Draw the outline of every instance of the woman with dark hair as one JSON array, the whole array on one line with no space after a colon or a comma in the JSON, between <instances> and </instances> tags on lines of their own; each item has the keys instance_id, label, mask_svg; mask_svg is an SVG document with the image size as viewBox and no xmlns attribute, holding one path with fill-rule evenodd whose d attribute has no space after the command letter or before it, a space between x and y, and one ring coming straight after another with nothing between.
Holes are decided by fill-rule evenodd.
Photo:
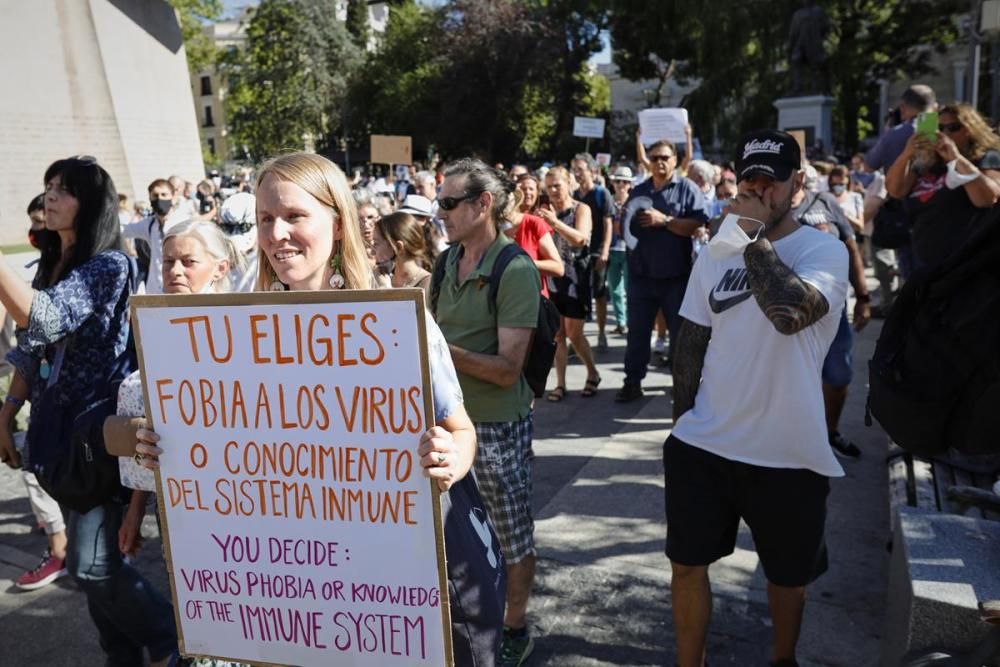
<instances>
[{"instance_id":1,"label":"woman with dark hair","mask_svg":"<svg viewBox=\"0 0 1000 667\"><path fill-rule=\"evenodd\" d=\"M80 156L54 162L45 173L46 229L55 232L55 243L44 249L32 287L26 286L11 266L0 262L0 299L18 326L16 348L7 356L16 369L11 388L0 412L0 423L8 424L24 401L30 399L33 405L25 451L32 470L39 474L69 456L73 438L65 418L110 395L112 385L130 371L126 351L129 334L127 306L132 268L121 247L117 192L109 175L93 158ZM87 512L69 511L66 567L87 596L89 612L97 628L108 665L143 665L143 648L148 650L153 665L166 665L177 649L172 606L141 576L123 561L116 539L123 513L119 499L110 496ZM0 438L0 460L15 468L22 463Z\"/></svg>"},{"instance_id":2,"label":"woman with dark hair","mask_svg":"<svg viewBox=\"0 0 1000 667\"><path fill-rule=\"evenodd\" d=\"M908 140L904 149L886 174L886 187L889 195L902 200L912 224L913 249L917 266L940 264L962 245L972 231L978 209L992 208L1000 198L1000 139L978 112L968 104L954 103L939 110L939 130L933 140L916 131Z\"/></svg>"}]
</instances>

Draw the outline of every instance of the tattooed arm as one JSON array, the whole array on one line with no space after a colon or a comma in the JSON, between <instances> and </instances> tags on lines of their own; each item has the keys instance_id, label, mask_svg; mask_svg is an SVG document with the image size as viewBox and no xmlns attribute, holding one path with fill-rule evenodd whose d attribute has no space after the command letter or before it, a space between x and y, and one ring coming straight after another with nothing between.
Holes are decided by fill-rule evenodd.
<instances>
[{"instance_id":1,"label":"tattooed arm","mask_svg":"<svg viewBox=\"0 0 1000 667\"><path fill-rule=\"evenodd\" d=\"M769 241L762 235L757 240L745 247L744 254L750 288L760 308L779 333L789 335L797 333L822 318L829 311L829 304L821 292L804 281L780 260Z\"/></svg>"},{"instance_id":2,"label":"tattooed arm","mask_svg":"<svg viewBox=\"0 0 1000 667\"><path fill-rule=\"evenodd\" d=\"M701 378L705 356L711 335L711 328L699 325L683 317L672 364L673 388L673 419L675 424L681 415L693 407Z\"/></svg>"}]
</instances>

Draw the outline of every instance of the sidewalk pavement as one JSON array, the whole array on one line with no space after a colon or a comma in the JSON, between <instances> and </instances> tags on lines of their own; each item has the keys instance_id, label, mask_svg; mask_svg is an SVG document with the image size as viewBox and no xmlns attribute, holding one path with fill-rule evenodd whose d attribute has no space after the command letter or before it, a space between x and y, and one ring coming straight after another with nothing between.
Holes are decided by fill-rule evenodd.
<instances>
[{"instance_id":1,"label":"sidewalk pavement","mask_svg":"<svg viewBox=\"0 0 1000 667\"><path fill-rule=\"evenodd\" d=\"M651 367L640 408L612 403L623 378L624 339L612 337L612 351L598 356L603 380L598 397L579 398L585 375L582 365L573 365L568 379L571 397L559 404L538 403L536 414L537 477L546 489L548 466L570 465L563 458L581 463L576 474L549 498L536 490L536 538L539 549L539 575L529 613L536 631L536 656L531 664L582 667L605 665L674 665L674 640L669 597L670 566L664 554L665 536L662 445L671 427L670 376ZM890 534L885 456L888 442L882 431L864 426L867 368L882 321L874 321L854 339L854 378L839 430L864 451L860 460L841 460L847 476L832 480L826 527L831 569L810 587L799 649L800 665L858 667L877 664L882 630L889 557L886 547ZM770 642L766 584L748 529L742 524L735 553L709 569L715 598L707 658L712 665L767 665Z\"/></svg>"},{"instance_id":2,"label":"sidewalk pavement","mask_svg":"<svg viewBox=\"0 0 1000 667\"><path fill-rule=\"evenodd\" d=\"M669 374L652 366L644 383L646 398L623 406L612 399L623 378L624 337L611 336L611 351L597 355L603 381L595 398L580 398L585 372L577 361L570 366L568 398L556 405L541 399L536 405L535 488L539 566L529 616L537 643L528 665L574 666L673 665L673 636L669 595L669 565L663 553L665 533L661 448L670 428ZM865 451L861 459L843 461L847 477L832 481L827 529L831 570L810 588L800 648L800 664L860 667L877 663L887 583L889 529L884 434L863 426L867 366L881 322L875 321L855 341L855 376L840 430ZM68 579L33 593L19 593L11 581L34 564L45 547L45 537L32 531L33 520L19 475L0 465L0 625L0 665L62 667L102 664L102 655L82 595ZM741 529L736 553L712 567L714 612L709 639L709 659L712 665L766 665L770 634L764 579L747 530ZM137 564L163 591L168 591L155 520L147 515L144 531L148 538Z\"/></svg>"}]
</instances>

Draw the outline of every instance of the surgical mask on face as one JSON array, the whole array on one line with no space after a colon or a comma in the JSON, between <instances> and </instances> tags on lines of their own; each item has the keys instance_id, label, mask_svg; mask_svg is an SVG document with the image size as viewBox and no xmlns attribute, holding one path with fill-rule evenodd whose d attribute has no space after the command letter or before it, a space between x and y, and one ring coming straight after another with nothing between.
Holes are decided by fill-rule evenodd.
<instances>
[{"instance_id":1,"label":"surgical mask on face","mask_svg":"<svg viewBox=\"0 0 1000 667\"><path fill-rule=\"evenodd\" d=\"M728 214L724 219L717 234L712 238L707 247L713 259L720 260L742 253L746 246L758 239L764 228L764 224L760 223L759 229L752 239L738 224L740 216L733 214Z\"/></svg>"},{"instance_id":2,"label":"surgical mask on face","mask_svg":"<svg viewBox=\"0 0 1000 667\"><path fill-rule=\"evenodd\" d=\"M154 213L160 216L164 216L168 214L174 204L171 199L154 199L151 203Z\"/></svg>"},{"instance_id":3,"label":"surgical mask on face","mask_svg":"<svg viewBox=\"0 0 1000 667\"><path fill-rule=\"evenodd\" d=\"M846 189L846 185L842 184L833 184L829 186L832 193L839 196L844 193Z\"/></svg>"}]
</instances>

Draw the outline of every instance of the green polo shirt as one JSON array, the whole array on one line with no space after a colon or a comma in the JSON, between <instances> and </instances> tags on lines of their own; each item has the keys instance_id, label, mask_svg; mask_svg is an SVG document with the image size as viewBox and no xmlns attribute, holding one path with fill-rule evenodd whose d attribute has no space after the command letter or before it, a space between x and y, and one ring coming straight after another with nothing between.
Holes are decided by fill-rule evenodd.
<instances>
[{"instance_id":1,"label":"green polo shirt","mask_svg":"<svg viewBox=\"0 0 1000 667\"><path fill-rule=\"evenodd\" d=\"M496 312L490 311L488 295L488 279L501 248L513 242L501 233L488 249L477 267L462 281L458 281L458 261L462 252L461 246L448 253L446 269L438 300L436 319L448 343L473 352L496 355L498 351L498 327L536 328L540 294L540 276L532 261L526 256L517 256L507 266L502 276L496 301ZM532 400L531 389L522 375L513 386L506 388L459 372L458 376L464 397L465 407L473 422L510 422L523 418L529 413Z\"/></svg>"}]
</instances>

